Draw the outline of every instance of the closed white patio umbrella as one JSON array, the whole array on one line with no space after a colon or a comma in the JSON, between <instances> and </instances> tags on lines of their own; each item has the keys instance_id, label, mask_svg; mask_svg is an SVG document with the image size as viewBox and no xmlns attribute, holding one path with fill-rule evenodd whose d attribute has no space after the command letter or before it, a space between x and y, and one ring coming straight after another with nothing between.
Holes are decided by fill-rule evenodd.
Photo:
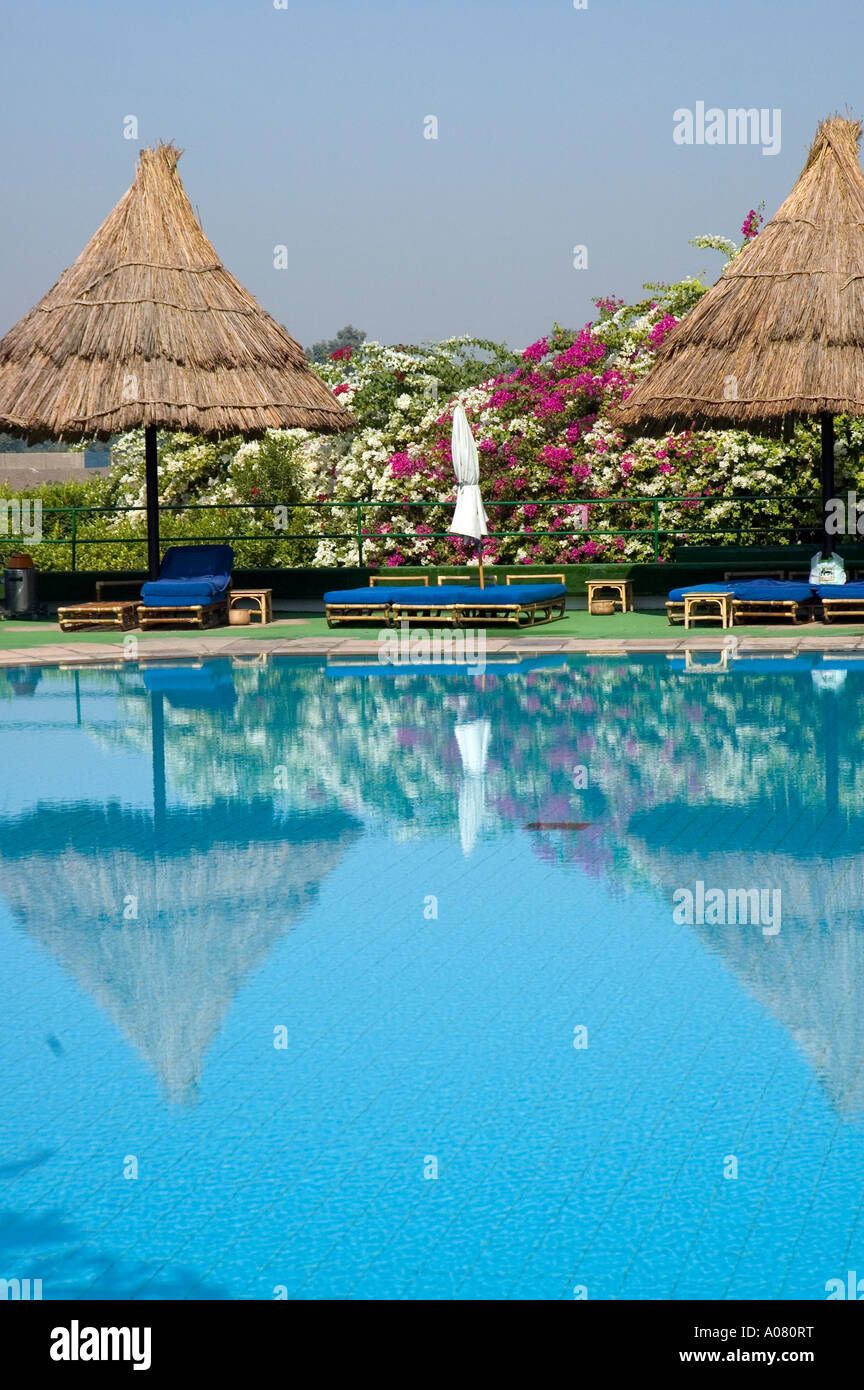
<instances>
[{"instance_id":1,"label":"closed white patio umbrella","mask_svg":"<svg viewBox=\"0 0 864 1390\"><path fill-rule=\"evenodd\" d=\"M484 588L484 578L482 556L482 538L488 534L488 524L479 486L480 473L478 451L464 409L460 403L454 411L451 441L452 459L458 486L457 502L450 530L451 534L472 538L476 542L478 551L480 588Z\"/></svg>"}]
</instances>

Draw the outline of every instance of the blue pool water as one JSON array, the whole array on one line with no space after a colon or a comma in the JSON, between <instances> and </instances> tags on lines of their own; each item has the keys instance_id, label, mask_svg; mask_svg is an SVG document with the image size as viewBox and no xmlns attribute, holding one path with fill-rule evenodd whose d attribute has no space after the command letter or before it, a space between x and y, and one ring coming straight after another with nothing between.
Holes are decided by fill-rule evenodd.
<instances>
[{"instance_id":1,"label":"blue pool water","mask_svg":"<svg viewBox=\"0 0 864 1390\"><path fill-rule=\"evenodd\" d=\"M826 1283L864 1265L864 675L854 659L738 660L711 674L665 657L548 659L474 676L450 670L386 676L309 660L0 671L0 1139L0 1278L42 1278L44 1298L574 1298L826 1298ZM676 892L781 891L783 924L675 920Z\"/></svg>"}]
</instances>

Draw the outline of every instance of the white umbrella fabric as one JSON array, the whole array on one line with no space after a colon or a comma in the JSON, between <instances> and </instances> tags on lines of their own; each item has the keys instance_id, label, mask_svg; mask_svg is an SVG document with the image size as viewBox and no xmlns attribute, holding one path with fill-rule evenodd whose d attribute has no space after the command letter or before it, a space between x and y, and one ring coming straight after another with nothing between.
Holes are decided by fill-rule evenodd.
<instances>
[{"instance_id":1,"label":"white umbrella fabric","mask_svg":"<svg viewBox=\"0 0 864 1390\"><path fill-rule=\"evenodd\" d=\"M479 486L480 473L478 451L464 409L460 403L454 412L451 441L452 459L458 486L457 501L449 533L474 539L478 547L480 587L484 588L484 579L482 559L482 538L488 534L488 524Z\"/></svg>"},{"instance_id":2,"label":"white umbrella fabric","mask_svg":"<svg viewBox=\"0 0 864 1390\"><path fill-rule=\"evenodd\" d=\"M466 857L471 854L475 846L485 812L485 779L488 751L491 733L491 725L489 719L477 719L467 723L455 725L455 735L459 748L464 777L460 791L458 808L460 835L463 852Z\"/></svg>"}]
</instances>

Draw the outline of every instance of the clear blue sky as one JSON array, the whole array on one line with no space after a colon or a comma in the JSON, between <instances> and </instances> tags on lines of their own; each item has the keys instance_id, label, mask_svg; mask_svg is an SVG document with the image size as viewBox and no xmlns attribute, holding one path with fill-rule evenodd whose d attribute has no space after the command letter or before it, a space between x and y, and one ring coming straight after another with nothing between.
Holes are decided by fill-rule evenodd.
<instances>
[{"instance_id":1,"label":"clear blue sky","mask_svg":"<svg viewBox=\"0 0 864 1390\"><path fill-rule=\"evenodd\" d=\"M769 215L793 185L819 118L839 108L864 113L864 4L854 0L588 0L588 10L575 10L571 0L286 0L283 10L266 0L0 0L0 173L0 333L21 316L69 265L130 182L139 146L171 138L186 150L179 172L224 263L304 345L351 321L382 341L414 341L468 332L525 345L558 321L572 327L590 317L592 297L610 292L631 298L645 280L672 279L707 268L713 280L723 264L717 254L688 247L689 237L710 231L736 237L745 213L764 198ZM678 146L672 141L674 110L706 106L782 109L782 149L775 158L752 146ZM572 269L573 246L588 246L588 270ZM139 118L140 141L123 139L125 116ZM287 245L289 269L273 268L273 247ZM438 117L438 140L422 138L427 115Z\"/></svg>"}]
</instances>

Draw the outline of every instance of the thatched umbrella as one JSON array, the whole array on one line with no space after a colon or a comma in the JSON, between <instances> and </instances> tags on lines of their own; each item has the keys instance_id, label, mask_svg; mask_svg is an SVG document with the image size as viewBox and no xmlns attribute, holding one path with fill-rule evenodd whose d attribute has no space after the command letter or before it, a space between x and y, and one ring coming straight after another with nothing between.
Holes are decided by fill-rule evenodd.
<instances>
[{"instance_id":1,"label":"thatched umbrella","mask_svg":"<svg viewBox=\"0 0 864 1390\"><path fill-rule=\"evenodd\" d=\"M818 415L821 421L823 505L834 495L834 416L839 413L864 414L864 175L858 157L861 122L833 117L821 122L804 168L792 192L759 235L730 263L722 277L663 342L653 367L614 416L617 423L637 433L654 434L683 427L746 428L765 435L788 435L795 420ZM833 546L826 530L823 552L829 554Z\"/></svg>"},{"instance_id":2,"label":"thatched umbrella","mask_svg":"<svg viewBox=\"0 0 864 1390\"><path fill-rule=\"evenodd\" d=\"M157 430L184 430L212 438L234 434L257 436L268 428L299 428L331 433L352 426L353 420L308 363L299 344L256 301L225 268L197 220L176 169L182 150L164 144L142 151L134 182L79 256L42 300L0 340L0 429L35 442L48 437L73 441L144 427L149 571L154 578L159 565Z\"/></svg>"}]
</instances>

